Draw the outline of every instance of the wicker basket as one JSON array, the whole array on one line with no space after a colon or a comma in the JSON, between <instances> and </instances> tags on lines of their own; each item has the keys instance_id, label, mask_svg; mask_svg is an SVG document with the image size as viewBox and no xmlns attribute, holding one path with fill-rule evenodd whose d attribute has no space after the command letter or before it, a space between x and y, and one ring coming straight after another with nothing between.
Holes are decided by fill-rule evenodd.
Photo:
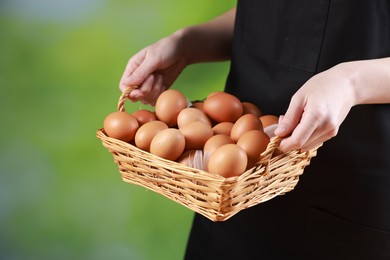
<instances>
[{"instance_id":1,"label":"wicker basket","mask_svg":"<svg viewBox=\"0 0 390 260\"><path fill-rule=\"evenodd\" d=\"M285 153L275 153L282 138L272 137L265 152L261 154L261 159L254 167L237 177L225 178L219 175L188 167L176 162L170 161L144 151L131 144L107 136L103 129L98 129L97 137L113 156L121 174L123 181L142 186L160 194L214 221L225 221L240 211L247 208L269 200L277 196L293 190L305 168L316 154L318 147L306 152L292 151ZM124 111L123 104L127 94L123 93L118 103L118 111Z\"/></svg>"}]
</instances>

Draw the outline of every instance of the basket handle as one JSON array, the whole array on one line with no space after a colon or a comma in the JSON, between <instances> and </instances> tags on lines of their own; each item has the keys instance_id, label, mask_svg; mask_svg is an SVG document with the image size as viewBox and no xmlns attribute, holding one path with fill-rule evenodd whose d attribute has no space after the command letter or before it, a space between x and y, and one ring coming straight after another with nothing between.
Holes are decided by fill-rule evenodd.
<instances>
[{"instance_id":1,"label":"basket handle","mask_svg":"<svg viewBox=\"0 0 390 260\"><path fill-rule=\"evenodd\" d=\"M283 138L278 136L273 136L275 137L272 137L270 142L267 147L266 151L261 155L262 157L259 163L265 165L265 170L264 174L266 175L269 174L270 171L269 167L271 158L272 158L275 152L279 146Z\"/></svg>"},{"instance_id":2,"label":"basket handle","mask_svg":"<svg viewBox=\"0 0 390 260\"><path fill-rule=\"evenodd\" d=\"M125 110L124 105L125 101L129 99L129 96L132 90L138 88L138 86L133 86L126 88L122 93L118 101L117 111L124 112Z\"/></svg>"}]
</instances>

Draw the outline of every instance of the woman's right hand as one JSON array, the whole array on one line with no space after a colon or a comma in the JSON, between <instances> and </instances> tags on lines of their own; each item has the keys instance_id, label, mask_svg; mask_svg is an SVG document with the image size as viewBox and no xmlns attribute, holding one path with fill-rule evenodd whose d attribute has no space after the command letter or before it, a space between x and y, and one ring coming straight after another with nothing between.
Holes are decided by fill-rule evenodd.
<instances>
[{"instance_id":1,"label":"woman's right hand","mask_svg":"<svg viewBox=\"0 0 390 260\"><path fill-rule=\"evenodd\" d=\"M143 49L130 58L120 81L119 87L122 92L128 87L137 86L139 87L131 92L129 98L133 101L141 101L142 103L154 105L158 96L172 85L182 71L188 64L186 60L184 39L183 34L180 30L175 33L162 39L151 45Z\"/></svg>"},{"instance_id":2,"label":"woman's right hand","mask_svg":"<svg viewBox=\"0 0 390 260\"><path fill-rule=\"evenodd\" d=\"M235 15L236 8L232 9L205 23L180 29L171 35L166 37L143 49L132 57L129 61L122 76L120 83L120 88L123 92L127 87L138 86L138 88L132 91L129 98L133 101L140 101L146 104L154 105L159 95L164 91L170 87L187 65L201 62L220 61L230 59L231 42L233 34Z\"/></svg>"}]
</instances>

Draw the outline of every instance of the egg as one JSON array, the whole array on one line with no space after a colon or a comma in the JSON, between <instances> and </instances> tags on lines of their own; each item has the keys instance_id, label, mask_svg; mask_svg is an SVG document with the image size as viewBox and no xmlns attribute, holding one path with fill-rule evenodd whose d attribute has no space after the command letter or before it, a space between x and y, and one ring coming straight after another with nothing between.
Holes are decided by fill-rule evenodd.
<instances>
[{"instance_id":1,"label":"egg","mask_svg":"<svg viewBox=\"0 0 390 260\"><path fill-rule=\"evenodd\" d=\"M107 135L110 137L127 142L132 141L138 128L139 128L139 124L135 117L128 113L124 111L118 111L109 114L104 120L104 129Z\"/></svg>"},{"instance_id":2,"label":"egg","mask_svg":"<svg viewBox=\"0 0 390 260\"><path fill-rule=\"evenodd\" d=\"M179 90L169 89L160 94L160 95L157 99L155 107L155 112L158 119L166 123L170 127L174 127L177 123L177 118L181 110L187 107L187 100L183 94Z\"/></svg>"},{"instance_id":3,"label":"egg","mask_svg":"<svg viewBox=\"0 0 390 260\"><path fill-rule=\"evenodd\" d=\"M269 126L274 124L278 124L279 119L280 118L274 115L268 114L261 116L260 119L262 123L264 129L265 128Z\"/></svg>"},{"instance_id":4,"label":"egg","mask_svg":"<svg viewBox=\"0 0 390 260\"><path fill-rule=\"evenodd\" d=\"M248 160L246 152L239 146L235 144L226 144L219 147L210 157L208 163L208 172L218 174L226 178L241 175L246 169Z\"/></svg>"},{"instance_id":5,"label":"egg","mask_svg":"<svg viewBox=\"0 0 390 260\"><path fill-rule=\"evenodd\" d=\"M248 168L252 168L260 159L260 155L265 151L270 141L270 139L268 135L261 130L252 130L245 133L241 136L237 142L237 145L241 147L247 154L248 158Z\"/></svg>"},{"instance_id":6,"label":"egg","mask_svg":"<svg viewBox=\"0 0 390 260\"><path fill-rule=\"evenodd\" d=\"M203 108L203 101L196 101L192 103L191 106L191 107L201 110L202 112L204 111Z\"/></svg>"},{"instance_id":7,"label":"egg","mask_svg":"<svg viewBox=\"0 0 390 260\"><path fill-rule=\"evenodd\" d=\"M205 154L211 155L216 149L225 144L231 144L235 143L229 136L222 134L218 134L209 138L206 142L204 146L203 150Z\"/></svg>"},{"instance_id":8,"label":"egg","mask_svg":"<svg viewBox=\"0 0 390 260\"><path fill-rule=\"evenodd\" d=\"M182 133L178 129L174 128L168 128L157 133L153 139L150 145L150 152L155 155L168 160L175 161L181 156L184 151L185 147L185 139Z\"/></svg>"},{"instance_id":9,"label":"egg","mask_svg":"<svg viewBox=\"0 0 390 260\"><path fill-rule=\"evenodd\" d=\"M217 122L234 122L242 115L243 111L243 107L241 101L235 96L228 93L220 92L222 93L218 93L211 95L209 95L204 102L203 108L206 114L213 120Z\"/></svg>"},{"instance_id":10,"label":"egg","mask_svg":"<svg viewBox=\"0 0 390 260\"><path fill-rule=\"evenodd\" d=\"M204 145L209 138L213 136L213 131L210 125L201 121L194 121L188 123L179 129L182 134L184 135L185 139L185 149L188 150L192 150L203 149Z\"/></svg>"},{"instance_id":11,"label":"egg","mask_svg":"<svg viewBox=\"0 0 390 260\"><path fill-rule=\"evenodd\" d=\"M148 110L142 109L143 110L138 110L132 114L137 120L140 126L148 122L157 120L157 118L154 112Z\"/></svg>"},{"instance_id":12,"label":"egg","mask_svg":"<svg viewBox=\"0 0 390 260\"><path fill-rule=\"evenodd\" d=\"M256 115L252 114L246 114L242 116L234 123L234 124L231 130L231 134L230 135L233 140L236 141L246 132L252 130L263 130L263 128L261 120Z\"/></svg>"},{"instance_id":13,"label":"egg","mask_svg":"<svg viewBox=\"0 0 390 260\"><path fill-rule=\"evenodd\" d=\"M223 91L214 91L210 93L209 93L206 98L206 99L217 94L226 93Z\"/></svg>"},{"instance_id":14,"label":"egg","mask_svg":"<svg viewBox=\"0 0 390 260\"><path fill-rule=\"evenodd\" d=\"M257 116L258 117L262 116L263 114L259 107L254 104L250 102L242 102L243 110L243 114L253 114Z\"/></svg>"},{"instance_id":15,"label":"egg","mask_svg":"<svg viewBox=\"0 0 390 260\"><path fill-rule=\"evenodd\" d=\"M211 123L208 117L200 110L196 108L188 107L189 108L184 108L179 114L177 118L177 124L179 128L180 128L189 123L190 122L197 121L201 121L208 124L211 128Z\"/></svg>"},{"instance_id":16,"label":"egg","mask_svg":"<svg viewBox=\"0 0 390 260\"><path fill-rule=\"evenodd\" d=\"M220 134L224 134L230 136L232 128L233 128L234 123L230 122L222 122L215 125L214 125L213 129L214 135Z\"/></svg>"},{"instance_id":17,"label":"egg","mask_svg":"<svg viewBox=\"0 0 390 260\"><path fill-rule=\"evenodd\" d=\"M134 142L135 140L135 145L139 148L145 151L150 151L150 145L152 140L157 133L163 130L168 129L168 127L164 122L155 120L157 121L151 121L146 123L141 126L140 126L135 135Z\"/></svg>"}]
</instances>

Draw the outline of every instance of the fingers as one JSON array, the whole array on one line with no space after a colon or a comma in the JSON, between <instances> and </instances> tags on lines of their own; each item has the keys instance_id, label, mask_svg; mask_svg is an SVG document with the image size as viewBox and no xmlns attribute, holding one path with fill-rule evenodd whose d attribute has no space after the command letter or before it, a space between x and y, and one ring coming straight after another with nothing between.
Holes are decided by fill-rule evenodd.
<instances>
[{"instance_id":1,"label":"fingers","mask_svg":"<svg viewBox=\"0 0 390 260\"><path fill-rule=\"evenodd\" d=\"M154 106L157 100L157 99L163 91L165 91L166 88L163 81L163 76L159 74L157 74L154 86L153 87L153 91L150 93L149 94L146 100L148 104L152 105Z\"/></svg>"},{"instance_id":2,"label":"fingers","mask_svg":"<svg viewBox=\"0 0 390 260\"><path fill-rule=\"evenodd\" d=\"M303 113L304 109L304 102L295 97L293 97L291 101L288 109L285 115L284 115L279 118L279 122L278 126L275 130L275 135L279 136L284 137L290 134L295 128L298 124L300 122L301 118L300 118Z\"/></svg>"},{"instance_id":3,"label":"fingers","mask_svg":"<svg viewBox=\"0 0 390 260\"><path fill-rule=\"evenodd\" d=\"M126 77L124 79L123 83L128 86L137 86L144 82L148 76L152 74L157 68L157 64L154 59L151 58L147 59L145 58L141 64L137 67ZM130 68L132 68L132 65L130 65Z\"/></svg>"},{"instance_id":4,"label":"fingers","mask_svg":"<svg viewBox=\"0 0 390 260\"><path fill-rule=\"evenodd\" d=\"M166 89L164 85L163 78L164 77L160 74L152 74L147 77L147 78L138 88L131 91L129 98L134 102L139 101L140 101L145 104L155 105L157 99L160 94Z\"/></svg>"},{"instance_id":5,"label":"fingers","mask_svg":"<svg viewBox=\"0 0 390 260\"><path fill-rule=\"evenodd\" d=\"M162 75L156 73L154 82L150 89L147 89L150 91L144 91L143 94L144 94L140 100L142 103L146 104L155 105L156 101L159 96L165 89L163 83L163 79Z\"/></svg>"},{"instance_id":6,"label":"fingers","mask_svg":"<svg viewBox=\"0 0 390 260\"><path fill-rule=\"evenodd\" d=\"M318 116L318 114L312 112L308 112L303 114L300 122L294 130L290 136L286 137L282 140L280 144L279 149L283 151L294 150L296 149L306 151L328 140L337 135L338 131L339 125L334 124L329 118L325 117Z\"/></svg>"},{"instance_id":7,"label":"fingers","mask_svg":"<svg viewBox=\"0 0 390 260\"><path fill-rule=\"evenodd\" d=\"M132 57L129 61L127 65L120 81L119 87L122 92L127 88L136 86L138 87L130 92L129 99L133 101L133 102L140 101L145 104L149 104L154 105L158 96L162 93L165 89L163 85L163 76L155 73L158 68L158 63L156 58L150 57L151 55L148 56L148 48L142 50Z\"/></svg>"},{"instance_id":8,"label":"fingers","mask_svg":"<svg viewBox=\"0 0 390 260\"><path fill-rule=\"evenodd\" d=\"M130 77L135 70L141 65L144 60L146 56L146 51L144 50L142 50L139 52L130 59L127 64L123 74L122 75L120 82L119 87L122 92L127 88L133 86L135 85L130 85L128 81L128 77Z\"/></svg>"},{"instance_id":9,"label":"fingers","mask_svg":"<svg viewBox=\"0 0 390 260\"><path fill-rule=\"evenodd\" d=\"M297 149L301 149L309 140L313 138L317 138L315 134L315 132L318 127L318 123L315 119L314 120L310 114L304 113L301 120L293 131L291 135L283 139L280 144L279 147L280 150L285 151ZM285 116L284 120L288 119Z\"/></svg>"},{"instance_id":10,"label":"fingers","mask_svg":"<svg viewBox=\"0 0 390 260\"><path fill-rule=\"evenodd\" d=\"M150 93L155 80L155 76L154 74L150 74L142 84L139 85L137 89L132 90L129 96L130 100L131 100L134 102L144 99L145 95L147 95Z\"/></svg>"},{"instance_id":11,"label":"fingers","mask_svg":"<svg viewBox=\"0 0 390 260\"><path fill-rule=\"evenodd\" d=\"M127 65L120 81L120 91L124 91L127 87L138 86L144 83L153 72L157 70L159 65L158 63L158 59L155 58L155 55L148 55L149 52L148 49L143 49L135 55L130 59ZM148 84L151 83L149 78Z\"/></svg>"},{"instance_id":12,"label":"fingers","mask_svg":"<svg viewBox=\"0 0 390 260\"><path fill-rule=\"evenodd\" d=\"M307 151L316 147L317 147L323 143L331 139L331 138L335 136L334 132L332 131L330 131L320 136L309 140L300 150L303 151Z\"/></svg>"}]
</instances>

